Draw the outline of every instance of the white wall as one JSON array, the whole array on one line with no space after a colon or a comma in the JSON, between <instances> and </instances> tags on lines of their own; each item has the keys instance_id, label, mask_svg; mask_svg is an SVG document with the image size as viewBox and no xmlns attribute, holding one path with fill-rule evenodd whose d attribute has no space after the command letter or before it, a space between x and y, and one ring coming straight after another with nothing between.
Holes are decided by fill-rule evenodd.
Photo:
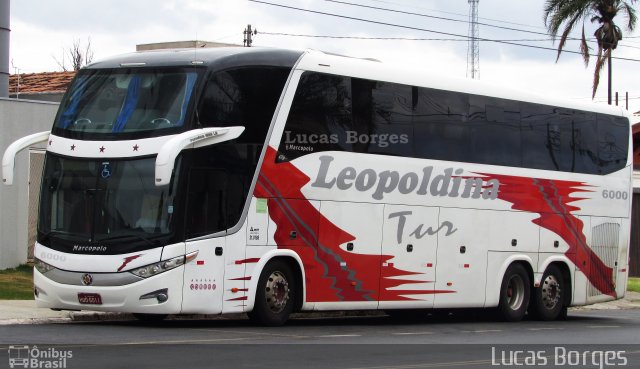
<instances>
[{"instance_id":1,"label":"white wall","mask_svg":"<svg viewBox=\"0 0 640 369\"><path fill-rule=\"evenodd\" d=\"M14 267L25 262L27 258L28 240L28 174L29 170L28 155L28 149L24 149L16 158L14 184L10 186L0 184L0 270ZM58 107L58 103L30 101L0 98L0 156L15 139L37 132L50 130Z\"/></svg>"}]
</instances>

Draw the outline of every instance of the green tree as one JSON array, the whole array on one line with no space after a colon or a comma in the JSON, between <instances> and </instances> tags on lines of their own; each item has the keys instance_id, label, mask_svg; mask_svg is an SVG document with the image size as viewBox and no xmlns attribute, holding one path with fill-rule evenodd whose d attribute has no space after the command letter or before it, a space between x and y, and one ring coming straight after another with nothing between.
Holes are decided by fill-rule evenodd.
<instances>
[{"instance_id":1,"label":"green tree","mask_svg":"<svg viewBox=\"0 0 640 369\"><path fill-rule=\"evenodd\" d=\"M637 0L546 0L544 11L544 20L549 33L555 40L561 28L563 29L559 44L556 62L559 58L571 31L582 22L582 34L580 42L580 49L585 65L588 67L591 49L587 43L584 24L587 19L592 23L600 24L594 34L598 47L597 57L594 74L592 92L592 98L595 97L600 78L600 72L606 63L609 67L609 103L611 103L611 59L612 51L616 49L618 43L622 38L622 32L613 19L620 13L626 15L626 28L630 33L635 27L637 18L635 9L633 7Z\"/></svg>"}]
</instances>

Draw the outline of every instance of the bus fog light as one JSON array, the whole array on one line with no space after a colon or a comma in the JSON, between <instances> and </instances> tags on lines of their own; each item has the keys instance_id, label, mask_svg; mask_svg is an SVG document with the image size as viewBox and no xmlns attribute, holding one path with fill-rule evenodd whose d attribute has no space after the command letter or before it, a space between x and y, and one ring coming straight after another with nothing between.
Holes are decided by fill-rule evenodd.
<instances>
[{"instance_id":1,"label":"bus fog light","mask_svg":"<svg viewBox=\"0 0 640 369\"><path fill-rule=\"evenodd\" d=\"M153 299L155 298L160 303L166 302L168 299L168 290L169 289L166 288L158 290L146 294L139 297L140 300L149 299Z\"/></svg>"}]
</instances>

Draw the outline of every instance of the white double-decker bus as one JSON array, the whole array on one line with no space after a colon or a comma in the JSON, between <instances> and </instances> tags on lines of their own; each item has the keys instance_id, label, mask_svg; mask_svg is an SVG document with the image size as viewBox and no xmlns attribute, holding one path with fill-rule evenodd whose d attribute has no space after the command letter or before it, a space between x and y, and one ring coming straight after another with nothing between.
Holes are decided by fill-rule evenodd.
<instances>
[{"instance_id":1,"label":"white double-decker bus","mask_svg":"<svg viewBox=\"0 0 640 369\"><path fill-rule=\"evenodd\" d=\"M81 69L67 92L51 130L20 139L6 150L3 160L4 183L12 183L15 152L32 144L46 141L47 149L41 192L34 278L36 303L45 308L129 312L145 317L198 313L210 314L247 312L251 318L266 325L282 325L293 311L375 309L406 314L441 308L495 308L505 320L518 321L527 313L548 321L564 316L568 307L622 298L626 289L629 245L632 158L629 117L622 109L565 103L478 83L392 68L375 61L341 57L320 52L249 48L141 52L102 61Z\"/></svg>"}]
</instances>

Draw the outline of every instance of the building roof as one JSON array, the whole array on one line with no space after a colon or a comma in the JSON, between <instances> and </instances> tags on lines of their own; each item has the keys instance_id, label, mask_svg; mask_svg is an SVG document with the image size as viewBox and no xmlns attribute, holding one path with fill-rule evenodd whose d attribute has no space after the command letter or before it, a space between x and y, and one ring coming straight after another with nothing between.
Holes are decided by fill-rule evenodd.
<instances>
[{"instance_id":1,"label":"building roof","mask_svg":"<svg viewBox=\"0 0 640 369\"><path fill-rule=\"evenodd\" d=\"M76 71L69 71L67 72L50 72L10 75L9 82L9 95L24 94L36 94L59 93L64 93L75 75Z\"/></svg>"}]
</instances>

